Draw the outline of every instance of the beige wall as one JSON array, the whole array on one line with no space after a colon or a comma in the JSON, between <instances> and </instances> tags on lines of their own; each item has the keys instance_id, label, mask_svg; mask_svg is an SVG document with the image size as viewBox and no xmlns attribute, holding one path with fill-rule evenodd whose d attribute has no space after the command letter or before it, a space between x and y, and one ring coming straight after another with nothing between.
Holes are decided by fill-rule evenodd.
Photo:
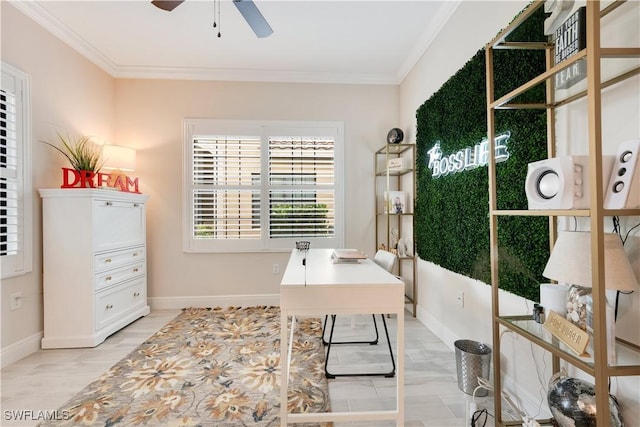
<instances>
[{"instance_id":1,"label":"beige wall","mask_svg":"<svg viewBox=\"0 0 640 427\"><path fill-rule=\"evenodd\" d=\"M58 187L61 183L60 167L65 165L63 156L39 141L43 140L54 141L56 130L68 131L73 134L93 135L100 138L111 139L114 133L115 82L110 76L19 12L7 2L1 2L2 60L25 72L31 77L33 197L33 270L30 274L2 281L1 292L2 296L1 319L3 357L8 354L5 350L16 343L39 344L37 339L43 328L42 317L41 203L37 189L42 188ZM9 310L10 293L23 291L23 307L15 311ZM76 302L69 301L70 307Z\"/></svg>"},{"instance_id":2,"label":"beige wall","mask_svg":"<svg viewBox=\"0 0 640 427\"><path fill-rule=\"evenodd\" d=\"M182 252L182 119L187 118L203 118L259 120L344 121L345 136L346 246L359 248L372 253L375 244L371 231L373 227L373 152L384 144L387 130L395 125L399 106L398 86L335 85L150 80L118 80L116 84L116 139L118 144L134 146L138 149L138 168L141 190L151 196L148 204L149 286L152 306L160 307L182 305L195 300L175 297L199 297L202 304L224 303L224 297L242 296L246 302L254 295L276 303L281 274L273 274L272 265L277 262L283 272L289 253L191 254Z\"/></svg>"},{"instance_id":3,"label":"beige wall","mask_svg":"<svg viewBox=\"0 0 640 427\"><path fill-rule=\"evenodd\" d=\"M462 2L444 29L402 83L400 89L400 121L410 141L415 142L416 110L479 50L513 19L529 2L523 1L501 2L478 2ZM418 290L419 297L418 318L452 348L456 339L471 339L488 343L492 342L491 319L491 288L485 284L441 268L431 263L419 259ZM504 383L512 398L529 410L531 414L536 414L541 400L543 409L546 408L546 398L540 396L540 390L546 390L551 368L551 360L547 353L511 333L502 337L502 373ZM608 154L615 152L617 143L640 136L640 102L638 90L640 80L637 76L620 86L607 90L603 96L603 151ZM586 154L586 102L580 102L559 112L556 127L559 154ZM610 46L636 46L639 39L637 20L639 3L635 2L629 13L606 17L609 27L603 28L602 34ZM640 344L640 294L621 295L617 334ZM620 378L613 380L612 392L621 399L626 421L640 419L640 378ZM531 314L533 302L501 291L500 305L511 313ZM640 235L636 234L625 246L638 277L640 277ZM638 222L638 217L621 219L626 229ZM464 291L464 308L456 304L456 291ZM570 374L584 377L574 368ZM606 223L606 230L610 231L610 223Z\"/></svg>"}]
</instances>

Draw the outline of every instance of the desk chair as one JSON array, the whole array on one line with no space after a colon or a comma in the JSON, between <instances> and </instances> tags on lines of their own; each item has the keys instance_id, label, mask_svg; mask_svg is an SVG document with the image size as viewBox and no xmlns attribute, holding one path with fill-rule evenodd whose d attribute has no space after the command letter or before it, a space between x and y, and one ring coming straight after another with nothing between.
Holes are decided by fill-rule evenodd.
<instances>
[{"instance_id":1,"label":"desk chair","mask_svg":"<svg viewBox=\"0 0 640 427\"><path fill-rule=\"evenodd\" d=\"M392 366L392 370L388 372L374 373L357 373L333 374L328 371L328 363L330 351L332 345L347 344L362 344L377 345L379 336L375 314L372 314L373 323L375 331L375 339L371 341L345 341L335 342L332 340L335 325L336 315L331 315L332 323L328 340L325 339L325 333L328 319L328 315L325 316L323 327L323 344L327 346L327 352L325 362L325 374L326 378L335 378L339 376L382 376L390 378L395 376L395 362L387 326L385 319L384 314L380 314L383 323L388 345ZM373 261L387 271L391 273L397 260L397 256L389 251L383 250L378 250L374 256Z\"/></svg>"}]
</instances>

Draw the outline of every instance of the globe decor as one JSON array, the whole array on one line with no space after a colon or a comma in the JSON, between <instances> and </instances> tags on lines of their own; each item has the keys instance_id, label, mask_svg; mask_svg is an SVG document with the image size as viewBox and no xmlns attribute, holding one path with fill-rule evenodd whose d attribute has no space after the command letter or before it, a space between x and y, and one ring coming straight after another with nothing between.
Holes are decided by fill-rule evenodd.
<instances>
[{"instance_id":1,"label":"globe decor","mask_svg":"<svg viewBox=\"0 0 640 427\"><path fill-rule=\"evenodd\" d=\"M551 377L547 395L549 407L556 423L561 427L596 427L596 402L595 389L594 385L580 379L568 377L561 373L558 373ZM624 422L616 398L610 395L609 397L610 417L607 427L624 427Z\"/></svg>"}]
</instances>

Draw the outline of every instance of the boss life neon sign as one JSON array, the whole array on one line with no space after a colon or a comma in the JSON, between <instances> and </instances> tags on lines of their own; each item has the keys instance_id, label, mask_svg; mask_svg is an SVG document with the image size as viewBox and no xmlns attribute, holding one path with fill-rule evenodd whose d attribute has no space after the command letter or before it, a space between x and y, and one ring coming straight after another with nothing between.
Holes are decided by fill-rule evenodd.
<instances>
[{"instance_id":1,"label":"boss life neon sign","mask_svg":"<svg viewBox=\"0 0 640 427\"><path fill-rule=\"evenodd\" d=\"M435 178L478 168L487 164L489 155L489 147L487 138L484 138L477 144L472 147L468 147L446 156L443 155L439 141L428 151L429 159L428 168L432 170L432 177ZM510 138L510 132L508 131L495 137L495 161L500 162L508 160L509 154L507 148L507 144Z\"/></svg>"}]
</instances>

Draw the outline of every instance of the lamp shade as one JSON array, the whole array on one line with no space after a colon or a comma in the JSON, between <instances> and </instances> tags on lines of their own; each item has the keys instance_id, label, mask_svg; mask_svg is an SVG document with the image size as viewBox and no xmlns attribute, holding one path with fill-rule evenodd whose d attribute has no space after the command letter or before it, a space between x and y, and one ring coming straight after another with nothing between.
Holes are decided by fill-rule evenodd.
<instances>
[{"instance_id":1,"label":"lamp shade","mask_svg":"<svg viewBox=\"0 0 640 427\"><path fill-rule=\"evenodd\" d=\"M587 287L592 287L591 248L591 232L575 232L561 231L558 236L547 264L543 272L543 276L560 282ZM639 284L627 257L618 234L604 233L605 287L608 289L630 291L634 290Z\"/></svg>"},{"instance_id":2,"label":"lamp shade","mask_svg":"<svg viewBox=\"0 0 640 427\"><path fill-rule=\"evenodd\" d=\"M128 147L116 145L103 145L102 157L104 162L103 168L108 169L119 169L125 171L135 171L136 152L135 149Z\"/></svg>"}]
</instances>

